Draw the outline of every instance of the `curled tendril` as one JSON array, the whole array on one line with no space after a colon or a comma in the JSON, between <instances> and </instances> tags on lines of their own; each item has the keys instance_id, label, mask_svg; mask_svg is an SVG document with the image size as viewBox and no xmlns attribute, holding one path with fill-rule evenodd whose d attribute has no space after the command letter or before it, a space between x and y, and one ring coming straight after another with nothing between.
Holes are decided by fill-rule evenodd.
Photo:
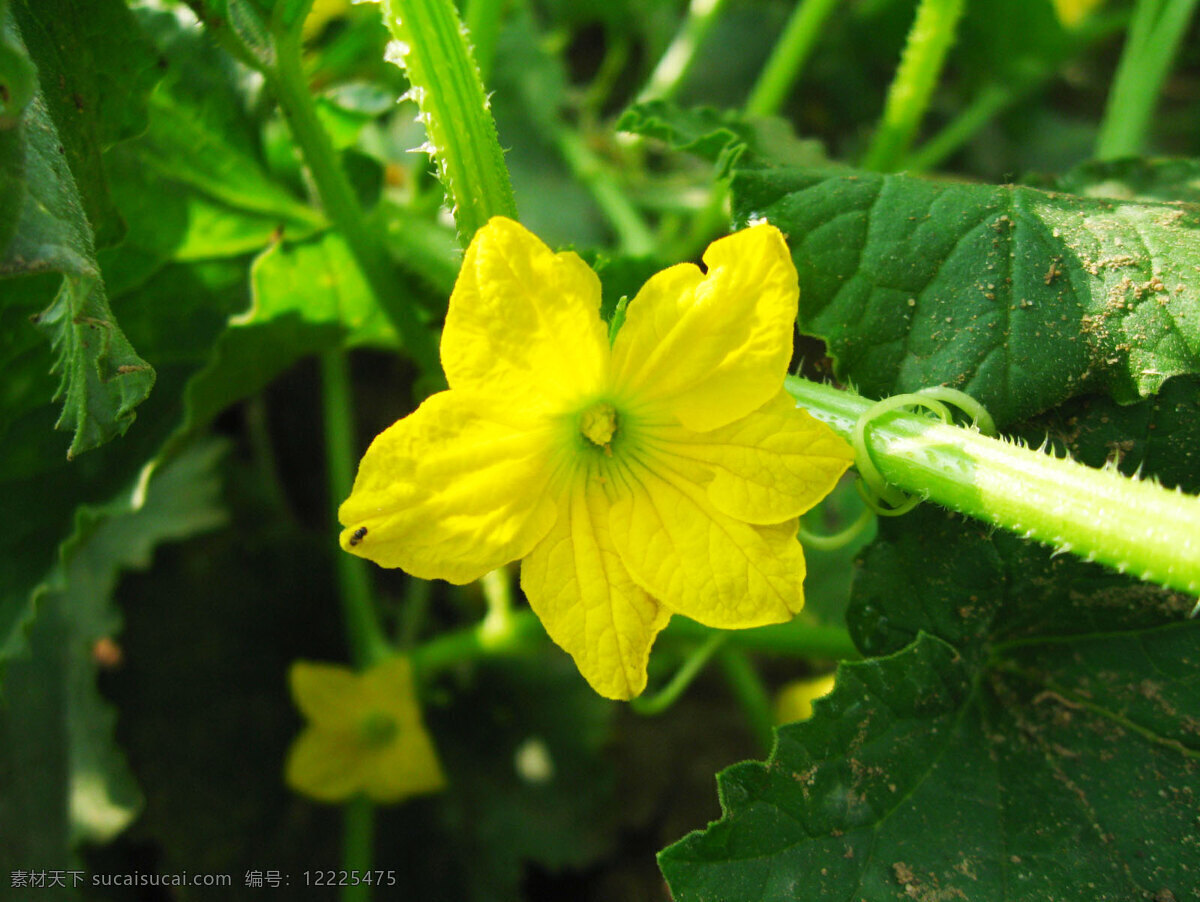
<instances>
[{"instance_id":1,"label":"curled tendril","mask_svg":"<svg viewBox=\"0 0 1200 902\"><path fill-rule=\"evenodd\" d=\"M874 521L873 508L865 507L854 521L847 527L836 533L828 535L815 533L806 528L802 521L798 528L798 536L802 544L807 548L813 548L823 551L836 551L851 544L859 538Z\"/></svg>"},{"instance_id":2,"label":"curled tendril","mask_svg":"<svg viewBox=\"0 0 1200 902\"><path fill-rule=\"evenodd\" d=\"M915 393L900 394L882 400L867 408L856 421L852 438L860 480L857 484L860 495L871 510L882 516L900 516L912 510L924 499L918 496L908 495L887 484L871 457L866 441L868 427L883 415L902 408L922 407L936 415L943 423L950 424L954 420L948 405L952 405L971 417L973 425L986 435L995 435L997 431L992 417L980 403L966 393L944 386L924 388Z\"/></svg>"}]
</instances>

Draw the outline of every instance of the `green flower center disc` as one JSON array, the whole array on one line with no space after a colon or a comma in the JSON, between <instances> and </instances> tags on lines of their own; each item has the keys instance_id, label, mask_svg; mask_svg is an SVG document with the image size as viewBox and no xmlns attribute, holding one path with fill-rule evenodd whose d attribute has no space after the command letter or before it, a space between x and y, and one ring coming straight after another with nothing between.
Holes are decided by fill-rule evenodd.
<instances>
[{"instance_id":1,"label":"green flower center disc","mask_svg":"<svg viewBox=\"0 0 1200 902\"><path fill-rule=\"evenodd\" d=\"M395 720L389 715L379 712L374 712L364 717L360 723L359 728L360 735L365 744L371 747L379 748L387 745L394 741L399 728Z\"/></svg>"},{"instance_id":2,"label":"green flower center disc","mask_svg":"<svg viewBox=\"0 0 1200 902\"><path fill-rule=\"evenodd\" d=\"M580 419L579 430L587 439L598 447L609 449L613 437L617 430L617 409L609 402L600 402L585 410Z\"/></svg>"}]
</instances>

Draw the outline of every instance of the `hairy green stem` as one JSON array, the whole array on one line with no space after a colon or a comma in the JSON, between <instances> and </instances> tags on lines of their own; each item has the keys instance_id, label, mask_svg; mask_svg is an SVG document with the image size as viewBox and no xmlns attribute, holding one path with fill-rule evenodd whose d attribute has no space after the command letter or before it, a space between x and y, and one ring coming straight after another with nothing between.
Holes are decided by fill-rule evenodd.
<instances>
[{"instance_id":1,"label":"hairy green stem","mask_svg":"<svg viewBox=\"0 0 1200 902\"><path fill-rule=\"evenodd\" d=\"M955 37L958 22L964 9L964 0L921 0L901 60L891 84L880 124L864 160L864 168L877 171L892 171L897 167L911 143L927 109L948 51Z\"/></svg>"},{"instance_id":2,"label":"hairy green stem","mask_svg":"<svg viewBox=\"0 0 1200 902\"><path fill-rule=\"evenodd\" d=\"M303 71L299 33L289 32L276 37L276 66L265 73L273 87L296 142L302 152L325 211L346 242L378 302L400 336L406 350L425 372L439 371L439 359L433 335L419 320L405 293L399 289L398 275L391 264L381 236L371 228L344 172L328 135L321 123Z\"/></svg>"},{"instance_id":3,"label":"hairy green stem","mask_svg":"<svg viewBox=\"0 0 1200 902\"><path fill-rule=\"evenodd\" d=\"M351 493L355 470L355 455L352 405L348 367L345 352L333 349L320 357L328 485L334 508ZM379 626L366 562L354 556L339 551L336 555L338 582L352 659L357 666L364 669L386 658L392 651Z\"/></svg>"},{"instance_id":4,"label":"hairy green stem","mask_svg":"<svg viewBox=\"0 0 1200 902\"><path fill-rule=\"evenodd\" d=\"M1160 93L1197 4L1197 0L1138 0L1098 135L1095 156L1101 160L1138 154L1144 150L1150 123Z\"/></svg>"},{"instance_id":5,"label":"hairy green stem","mask_svg":"<svg viewBox=\"0 0 1200 902\"><path fill-rule=\"evenodd\" d=\"M413 99L417 102L443 186L452 204L461 246L466 247L477 230L495 215L517 218L515 198L480 74L471 53L452 0L382 0L385 21L395 39L389 49L389 59L406 69Z\"/></svg>"},{"instance_id":6,"label":"hairy green stem","mask_svg":"<svg viewBox=\"0 0 1200 902\"><path fill-rule=\"evenodd\" d=\"M692 64L697 50L717 20L725 0L691 0L684 23L661 57L638 98L638 102L660 99L669 99L677 92Z\"/></svg>"},{"instance_id":7,"label":"hairy green stem","mask_svg":"<svg viewBox=\"0 0 1200 902\"><path fill-rule=\"evenodd\" d=\"M1200 595L1200 498L1162 488L1150 481L1130 479L1111 469L1095 469L956 426L941 424L921 414L893 410L872 421L863 438L873 464L890 485L1007 530L1174 589ZM861 416L875 402L828 386L790 377L785 386L802 406L850 441Z\"/></svg>"},{"instance_id":8,"label":"hairy green stem","mask_svg":"<svg viewBox=\"0 0 1200 902\"><path fill-rule=\"evenodd\" d=\"M745 107L746 113L756 116L765 116L777 114L787 97L808 58L826 20L837 4L839 0L799 0L782 34L752 89Z\"/></svg>"}]
</instances>

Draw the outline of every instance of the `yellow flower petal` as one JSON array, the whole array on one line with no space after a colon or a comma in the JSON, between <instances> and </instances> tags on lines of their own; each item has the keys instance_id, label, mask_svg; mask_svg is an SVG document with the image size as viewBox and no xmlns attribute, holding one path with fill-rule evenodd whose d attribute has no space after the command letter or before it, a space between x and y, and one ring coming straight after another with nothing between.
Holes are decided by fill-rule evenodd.
<instances>
[{"instance_id":1,"label":"yellow flower petal","mask_svg":"<svg viewBox=\"0 0 1200 902\"><path fill-rule=\"evenodd\" d=\"M285 769L285 780L292 789L319 801L334 802L345 800L357 793L361 788L364 749L351 732L332 731L313 726L306 729L294 743L289 752Z\"/></svg>"},{"instance_id":2,"label":"yellow flower petal","mask_svg":"<svg viewBox=\"0 0 1200 902\"><path fill-rule=\"evenodd\" d=\"M600 485L579 478L563 498L556 526L522 563L521 586L551 638L573 657L582 675L602 697L625 700L640 694L646 685L648 655L655 636L668 622L670 613L634 583L613 546L608 523L609 503Z\"/></svg>"},{"instance_id":3,"label":"yellow flower petal","mask_svg":"<svg viewBox=\"0 0 1200 902\"><path fill-rule=\"evenodd\" d=\"M289 671L289 682L293 698L301 712L314 724L327 729L352 729L364 713L364 709L359 676L345 666L305 661L295 661Z\"/></svg>"},{"instance_id":4,"label":"yellow flower petal","mask_svg":"<svg viewBox=\"0 0 1200 902\"><path fill-rule=\"evenodd\" d=\"M613 504L611 520L612 539L632 577L667 608L714 628L745 628L787 621L803 606L802 584L805 571L803 553L796 537L798 523L794 519L775 526L754 526L723 514L713 507L704 490L660 465L657 472L639 464L626 472L627 487Z\"/></svg>"},{"instance_id":5,"label":"yellow flower petal","mask_svg":"<svg viewBox=\"0 0 1200 902\"><path fill-rule=\"evenodd\" d=\"M496 397L500 403L541 409L556 402L571 402L598 391L607 373L609 354L607 329L599 317L601 290L597 276L575 253L554 253L535 236L514 221L497 216L479 230L468 249L450 301L441 344L441 359L451 388Z\"/></svg>"},{"instance_id":6,"label":"yellow flower petal","mask_svg":"<svg viewBox=\"0 0 1200 902\"><path fill-rule=\"evenodd\" d=\"M556 507L544 490L550 447L547 430L516 423L501 405L453 390L429 397L415 413L393 425L374 440L361 462L352 493L339 509L343 548L386 567L399 567L420 578L467 583L495 568L524 556L550 530Z\"/></svg>"},{"instance_id":7,"label":"yellow flower petal","mask_svg":"<svg viewBox=\"0 0 1200 902\"><path fill-rule=\"evenodd\" d=\"M700 481L707 482L708 498L719 511L749 523L770 524L797 517L825 498L854 459L853 449L830 428L796 406L790 395L782 389L770 402L748 416L710 432L696 433L677 427L659 428L655 433L661 452L702 462L708 471Z\"/></svg>"},{"instance_id":8,"label":"yellow flower petal","mask_svg":"<svg viewBox=\"0 0 1200 902\"><path fill-rule=\"evenodd\" d=\"M411 661L406 657L391 657L377 664L357 677L360 682L359 691L364 709L387 712L401 728L420 723L420 711L418 706Z\"/></svg>"},{"instance_id":9,"label":"yellow flower petal","mask_svg":"<svg viewBox=\"0 0 1200 902\"><path fill-rule=\"evenodd\" d=\"M613 344L613 372L618 395L644 403L661 404L690 430L705 431L721 427L762 406L779 391L790 359L798 299L797 274L779 229L763 223L714 242L704 254L707 276L691 265L675 266L652 277L628 306L627 317Z\"/></svg>"},{"instance_id":10,"label":"yellow flower petal","mask_svg":"<svg viewBox=\"0 0 1200 902\"><path fill-rule=\"evenodd\" d=\"M295 699L311 723L291 747L285 769L286 780L295 790L322 801L342 801L362 791L377 802L394 802L413 794L437 791L446 783L430 737L422 722L409 659L391 658L358 675L345 666L296 661L289 675Z\"/></svg>"},{"instance_id":11,"label":"yellow flower petal","mask_svg":"<svg viewBox=\"0 0 1200 902\"><path fill-rule=\"evenodd\" d=\"M437 792L445 787L446 780L429 736L422 727L402 729L394 744L365 760L362 775L362 788L369 798L378 803L394 803L413 795Z\"/></svg>"},{"instance_id":12,"label":"yellow flower petal","mask_svg":"<svg viewBox=\"0 0 1200 902\"><path fill-rule=\"evenodd\" d=\"M813 714L813 703L818 699L831 693L835 687L835 674L830 673L822 676L788 683L778 693L774 706L776 723L780 724L809 719Z\"/></svg>"}]
</instances>

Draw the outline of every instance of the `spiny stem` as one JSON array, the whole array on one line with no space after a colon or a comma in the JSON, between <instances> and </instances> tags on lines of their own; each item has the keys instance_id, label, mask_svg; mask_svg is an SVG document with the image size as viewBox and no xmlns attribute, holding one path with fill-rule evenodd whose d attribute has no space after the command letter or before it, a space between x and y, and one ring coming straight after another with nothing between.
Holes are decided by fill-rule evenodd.
<instances>
[{"instance_id":1,"label":"spiny stem","mask_svg":"<svg viewBox=\"0 0 1200 902\"><path fill-rule=\"evenodd\" d=\"M921 0L902 58L890 87L881 121L864 161L864 168L887 172L895 169L910 145L928 105L964 8L964 0Z\"/></svg>"},{"instance_id":2,"label":"spiny stem","mask_svg":"<svg viewBox=\"0 0 1200 902\"><path fill-rule=\"evenodd\" d=\"M892 486L1018 534L1171 588L1200 596L1200 498L1161 488L1152 482L1126 478L1115 470L1095 469L956 426L942 424L920 414L896 410L873 420L863 439L878 472ZM803 407L849 440L861 416L874 402L849 392L791 377L785 386Z\"/></svg>"},{"instance_id":3,"label":"spiny stem","mask_svg":"<svg viewBox=\"0 0 1200 902\"><path fill-rule=\"evenodd\" d=\"M441 180L452 205L461 246L466 247L477 230L495 215L517 219L515 198L480 74L471 54L452 0L382 0L385 21L394 38L388 57L405 69L438 167Z\"/></svg>"}]
</instances>

